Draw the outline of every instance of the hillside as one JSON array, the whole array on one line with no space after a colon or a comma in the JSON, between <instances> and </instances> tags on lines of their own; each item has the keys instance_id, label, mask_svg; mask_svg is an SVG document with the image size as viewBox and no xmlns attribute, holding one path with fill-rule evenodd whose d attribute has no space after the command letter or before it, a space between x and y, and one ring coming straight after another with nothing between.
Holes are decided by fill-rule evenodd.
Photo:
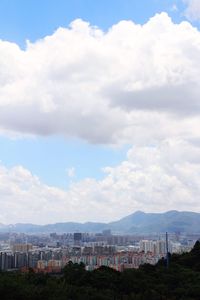
<instances>
[{"instance_id":1,"label":"hillside","mask_svg":"<svg viewBox=\"0 0 200 300\"><path fill-rule=\"evenodd\" d=\"M151 234L169 232L196 233L200 233L200 213L190 212L180 212L175 210L162 213L145 213L141 211L138 211L117 221L108 223L101 223L89 222L83 223L69 222L50 224L45 225L23 224L19 223L14 225L5 225L1 224L0 228L0 232L13 232L36 233L46 233L55 232L59 233L70 232L92 232L90 233L100 232L105 229L111 229L113 233L126 234Z\"/></svg>"}]
</instances>

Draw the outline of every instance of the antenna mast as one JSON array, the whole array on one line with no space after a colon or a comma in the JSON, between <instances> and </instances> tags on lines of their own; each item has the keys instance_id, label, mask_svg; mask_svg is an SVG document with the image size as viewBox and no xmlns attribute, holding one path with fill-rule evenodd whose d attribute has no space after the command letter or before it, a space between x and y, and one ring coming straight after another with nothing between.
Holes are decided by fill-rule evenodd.
<instances>
[{"instance_id":1,"label":"antenna mast","mask_svg":"<svg viewBox=\"0 0 200 300\"><path fill-rule=\"evenodd\" d=\"M168 238L168 234L166 231L166 263L167 269L169 266L169 251Z\"/></svg>"}]
</instances>

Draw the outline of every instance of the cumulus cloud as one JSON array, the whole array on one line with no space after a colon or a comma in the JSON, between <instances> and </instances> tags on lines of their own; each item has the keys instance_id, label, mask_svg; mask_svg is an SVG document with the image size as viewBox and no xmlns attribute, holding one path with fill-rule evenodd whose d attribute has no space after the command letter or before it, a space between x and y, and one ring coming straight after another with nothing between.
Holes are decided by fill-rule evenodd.
<instances>
[{"instance_id":1,"label":"cumulus cloud","mask_svg":"<svg viewBox=\"0 0 200 300\"><path fill-rule=\"evenodd\" d=\"M173 135L186 138L188 135L200 138L194 126L200 125L199 115L200 37L200 32L186 21L175 25L166 13L162 13L155 16L142 26L130 21L122 21L115 25L105 32L81 20L76 20L72 22L69 28L60 28L51 35L32 43L28 42L26 50L21 50L16 44L0 40L0 132L6 134L39 135L52 135L59 134L68 137L77 137L93 143L104 143L135 142L139 140L167 138ZM159 124L163 123L158 133L155 123Z\"/></svg>"},{"instance_id":2,"label":"cumulus cloud","mask_svg":"<svg viewBox=\"0 0 200 300\"><path fill-rule=\"evenodd\" d=\"M126 160L114 167L109 167L104 168L105 175L103 179L97 180L91 178L87 178L78 182L72 183L68 190L64 190L43 184L38 177L35 176L21 166L17 166L12 168L7 168L2 165L0 167L0 202L1 208L0 215L0 219L2 223L28 222L41 223L39 224L66 221L107 221L115 220L131 213L139 209L147 212L164 211L174 209L200 211L200 205L199 200L200 188L199 184L200 178L200 158L199 147L179 139L166 140L161 143L149 146L139 146L133 147L128 151Z\"/></svg>"},{"instance_id":3,"label":"cumulus cloud","mask_svg":"<svg viewBox=\"0 0 200 300\"><path fill-rule=\"evenodd\" d=\"M184 13L185 15L189 20L194 21L200 20L200 1L198 0L183 0L183 1L187 6L187 7Z\"/></svg>"},{"instance_id":4,"label":"cumulus cloud","mask_svg":"<svg viewBox=\"0 0 200 300\"><path fill-rule=\"evenodd\" d=\"M27 50L22 50L15 44L0 40L0 133L13 136L34 135L62 135L66 137L76 137L92 143L134 143L127 155L127 159L117 166L104 168L105 176L100 180L87 178L78 182L72 182L68 190L64 190L42 183L40 179L21 166L10 168L0 165L0 222L9 223L21 222L48 223L59 221L108 221L120 218L138 209L148 211L165 211L169 209L192 210L200 210L199 200L200 162L199 148L200 144L200 81L200 32L187 21L175 25L166 13L156 15L143 25L138 25L131 21L121 21L105 32L81 20L76 20L67 28L60 28L54 33L34 43L27 43ZM68 176L73 178L74 170L69 169Z\"/></svg>"}]
</instances>

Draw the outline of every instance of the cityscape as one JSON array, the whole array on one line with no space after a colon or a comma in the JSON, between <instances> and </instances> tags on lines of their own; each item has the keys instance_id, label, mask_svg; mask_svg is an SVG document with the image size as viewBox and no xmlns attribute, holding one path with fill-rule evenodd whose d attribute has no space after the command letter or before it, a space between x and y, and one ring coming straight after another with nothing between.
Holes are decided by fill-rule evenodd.
<instances>
[{"instance_id":1,"label":"cityscape","mask_svg":"<svg viewBox=\"0 0 200 300\"><path fill-rule=\"evenodd\" d=\"M200 0L0 0L0 300L200 300L200 92Z\"/></svg>"},{"instance_id":2,"label":"cityscape","mask_svg":"<svg viewBox=\"0 0 200 300\"><path fill-rule=\"evenodd\" d=\"M151 236L146 237L130 235L112 235L110 230L104 230L102 233L92 234L78 232L61 234L52 233L48 235L32 235L12 233L5 233L0 234L0 270L5 271L13 271L20 270L26 273L31 268L37 273L60 273L63 268L70 262L79 264L83 262L86 270L91 271L103 266L109 267L121 272L129 268L133 268L137 269L140 265L145 264L155 265L161 259L166 259L166 239L165 235ZM179 254L189 252L193 247L199 236L194 234L188 235L183 235L179 233L169 234L169 240L168 251L172 254L174 253Z\"/></svg>"}]
</instances>

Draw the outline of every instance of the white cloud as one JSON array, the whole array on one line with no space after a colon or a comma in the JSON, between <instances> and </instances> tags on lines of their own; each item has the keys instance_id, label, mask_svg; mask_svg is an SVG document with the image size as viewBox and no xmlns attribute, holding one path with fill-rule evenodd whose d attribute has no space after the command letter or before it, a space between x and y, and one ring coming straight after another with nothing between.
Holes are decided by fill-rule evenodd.
<instances>
[{"instance_id":1,"label":"white cloud","mask_svg":"<svg viewBox=\"0 0 200 300\"><path fill-rule=\"evenodd\" d=\"M143 210L149 212L167 211L172 209L200 211L199 195L200 193L200 156L199 147L179 139L171 139L152 146L139 146L131 148L128 152L127 156L127 160L114 167L108 167L104 168L105 176L102 180L97 180L90 178L74 183L66 191L55 187L51 187L42 183L39 179L21 166L17 166L9 169L2 166L0 168L0 207L1 205L0 218L2 223L31 222L40 224L67 221L110 221L129 214L136 210Z\"/></svg>"},{"instance_id":2,"label":"white cloud","mask_svg":"<svg viewBox=\"0 0 200 300\"><path fill-rule=\"evenodd\" d=\"M73 167L69 168L65 171L67 171L67 176L70 178L74 178L75 176L75 169L76 168Z\"/></svg>"},{"instance_id":3,"label":"white cloud","mask_svg":"<svg viewBox=\"0 0 200 300\"><path fill-rule=\"evenodd\" d=\"M155 16L142 26L129 21L122 21L112 27L106 33L80 20L75 20L69 28L60 28L53 34L32 44L27 43L27 48L24 52L15 44L8 42L0 41L0 133L8 135L52 135L59 134L69 137L77 137L93 143L106 143L133 142L167 138L173 136L185 138L189 136L199 138L200 134L196 129L200 124L199 118L200 108L199 102L200 50L200 32L187 22L179 24L174 24L165 12Z\"/></svg>"},{"instance_id":4,"label":"white cloud","mask_svg":"<svg viewBox=\"0 0 200 300\"><path fill-rule=\"evenodd\" d=\"M136 145L128 152L127 159L118 166L105 168L105 177L101 181L90 178L71 184L67 191L43 184L38 178L19 165L10 169L0 166L0 222L9 223L21 222L48 223L59 221L84 221L88 220L107 221L121 217L138 209L149 211L165 211L169 209L192 210L200 211L199 199L200 163L199 147L200 143L200 82L200 32L187 22L175 25L166 14L162 13L152 18L142 26L129 21L123 21L115 25L106 33L80 20L73 21L70 28L60 28L53 34L32 44L28 43L26 51L22 51L16 44L0 41L0 130L2 134L15 136L32 135L63 135L67 137L77 137L93 143L132 143ZM74 172L72 168L67 175L73 176Z\"/></svg>"},{"instance_id":5,"label":"white cloud","mask_svg":"<svg viewBox=\"0 0 200 300\"><path fill-rule=\"evenodd\" d=\"M194 21L200 20L200 1L198 0L183 0L183 1L187 6L186 10L185 10L184 14L189 20Z\"/></svg>"}]
</instances>

